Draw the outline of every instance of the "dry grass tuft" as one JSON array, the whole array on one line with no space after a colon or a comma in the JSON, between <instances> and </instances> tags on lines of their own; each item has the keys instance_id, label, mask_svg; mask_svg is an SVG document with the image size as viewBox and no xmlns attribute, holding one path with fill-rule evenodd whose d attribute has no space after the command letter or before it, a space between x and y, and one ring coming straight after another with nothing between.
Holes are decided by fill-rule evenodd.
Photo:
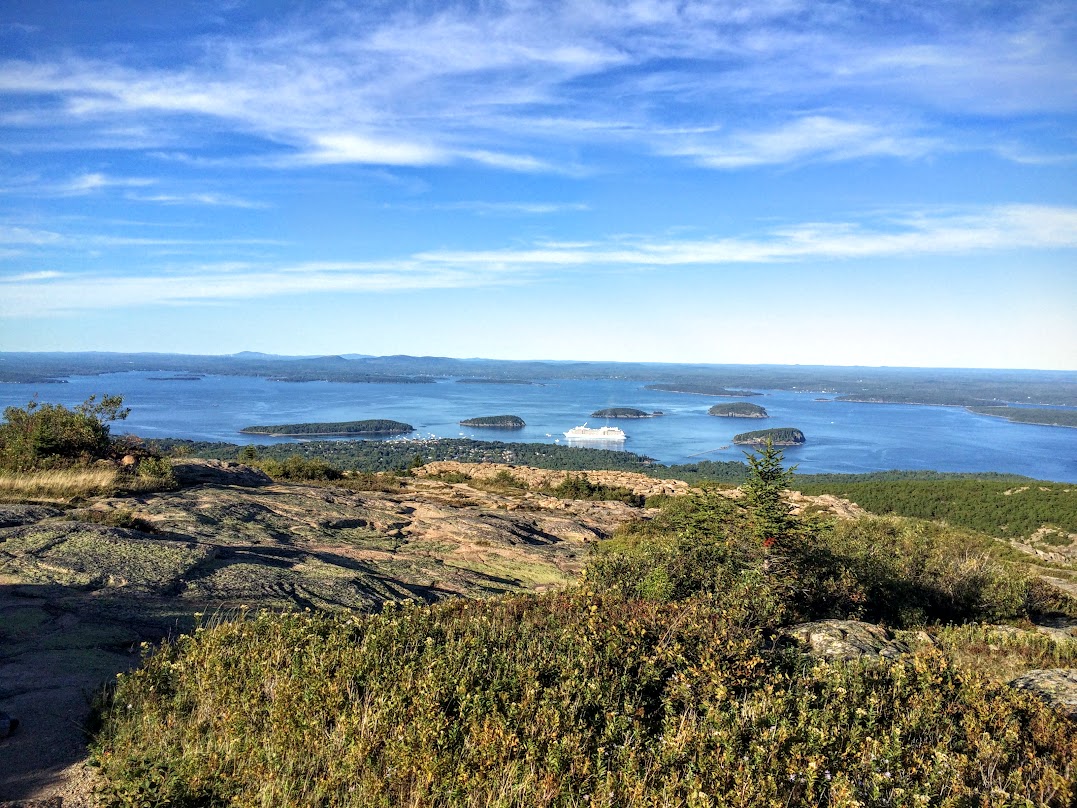
<instances>
[{"instance_id":1,"label":"dry grass tuft","mask_svg":"<svg viewBox=\"0 0 1077 808\"><path fill-rule=\"evenodd\" d=\"M73 499L110 493L117 488L119 472L116 468L75 468L33 472L0 472L0 501L21 501L30 500L53 501L69 501Z\"/></svg>"}]
</instances>

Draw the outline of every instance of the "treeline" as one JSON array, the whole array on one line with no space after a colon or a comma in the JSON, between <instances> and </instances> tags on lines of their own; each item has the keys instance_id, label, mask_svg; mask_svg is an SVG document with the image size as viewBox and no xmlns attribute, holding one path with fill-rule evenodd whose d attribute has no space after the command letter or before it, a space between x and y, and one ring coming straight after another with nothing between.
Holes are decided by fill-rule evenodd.
<instances>
[{"instance_id":1,"label":"treeline","mask_svg":"<svg viewBox=\"0 0 1077 808\"><path fill-rule=\"evenodd\" d=\"M1012 422L1054 426L1077 427L1077 410L1069 410L1050 408L1032 408L1001 406L969 406L969 410L975 413L1004 418Z\"/></svg>"},{"instance_id":2,"label":"treeline","mask_svg":"<svg viewBox=\"0 0 1077 808\"><path fill-rule=\"evenodd\" d=\"M408 433L414 431L414 427L409 424L393 420L383 419L370 419L358 421L286 424L282 425L263 425L249 426L242 429L241 433L283 436L314 435L391 435Z\"/></svg>"},{"instance_id":3,"label":"treeline","mask_svg":"<svg viewBox=\"0 0 1077 808\"><path fill-rule=\"evenodd\" d=\"M751 390L729 389L720 384L709 382L675 382L673 383L659 383L646 385L645 389L669 392L687 393L712 396L733 397L741 397L758 396L763 394Z\"/></svg>"},{"instance_id":4,"label":"treeline","mask_svg":"<svg viewBox=\"0 0 1077 808\"><path fill-rule=\"evenodd\" d=\"M831 493L854 502L877 515L891 514L945 522L1000 538L1026 538L1045 525L1070 533L1077 533L1077 485L1014 479L922 479L827 482L818 478L803 476L796 479L794 486L806 494Z\"/></svg>"},{"instance_id":5,"label":"treeline","mask_svg":"<svg viewBox=\"0 0 1077 808\"><path fill-rule=\"evenodd\" d=\"M388 471L408 468L418 456L423 463L450 460L475 463L491 462L516 464L554 470L579 471L599 469L633 471L648 473L655 469L666 469L651 458L630 452L534 443L519 443L452 438L446 439L383 441L349 440L260 445L254 448L258 456L283 460L294 455L310 459L322 459L343 470L370 471ZM237 461L245 447L233 443L191 441L178 439L159 439L148 443L166 453Z\"/></svg>"}]
</instances>

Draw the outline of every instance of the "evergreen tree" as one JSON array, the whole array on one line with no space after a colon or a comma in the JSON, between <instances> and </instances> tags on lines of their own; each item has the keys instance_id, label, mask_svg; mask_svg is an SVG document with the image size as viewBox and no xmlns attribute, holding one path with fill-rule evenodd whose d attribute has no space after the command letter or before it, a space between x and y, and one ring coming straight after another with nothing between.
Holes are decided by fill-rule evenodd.
<instances>
[{"instance_id":1,"label":"evergreen tree","mask_svg":"<svg viewBox=\"0 0 1077 808\"><path fill-rule=\"evenodd\" d=\"M752 517L753 529L758 539L768 548L777 543L783 543L792 525L791 513L792 507L782 497L782 492L788 488L793 478L796 465L786 469L782 466L783 452L774 446L769 437L758 453L745 453L749 467L748 480L742 487L744 502Z\"/></svg>"}]
</instances>

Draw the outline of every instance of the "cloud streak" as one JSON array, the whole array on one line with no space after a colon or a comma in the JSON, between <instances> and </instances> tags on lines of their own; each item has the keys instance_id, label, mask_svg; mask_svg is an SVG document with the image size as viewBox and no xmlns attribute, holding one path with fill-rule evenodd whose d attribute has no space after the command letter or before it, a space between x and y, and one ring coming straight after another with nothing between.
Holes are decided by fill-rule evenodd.
<instances>
[{"instance_id":1,"label":"cloud streak","mask_svg":"<svg viewBox=\"0 0 1077 808\"><path fill-rule=\"evenodd\" d=\"M8 316L31 316L51 313L155 305L176 305L322 293L365 294L539 283L567 272L607 273L700 267L720 268L756 264L791 264L821 261L940 255L967 255L1018 250L1077 250L1077 208L1011 205L967 212L904 214L869 224L842 222L803 223L774 229L761 236L682 240L641 237L574 243L544 242L520 249L423 251L392 260L206 265L147 275L98 273L80 275L51 272L22 273L6 278L0 312ZM14 233L14 244L39 238L33 233Z\"/></svg>"}]
</instances>

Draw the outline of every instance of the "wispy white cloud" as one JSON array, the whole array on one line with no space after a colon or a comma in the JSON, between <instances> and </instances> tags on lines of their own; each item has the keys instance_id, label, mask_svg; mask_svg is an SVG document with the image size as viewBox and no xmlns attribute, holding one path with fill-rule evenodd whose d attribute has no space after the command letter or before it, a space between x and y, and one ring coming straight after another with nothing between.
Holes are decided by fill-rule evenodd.
<instances>
[{"instance_id":1,"label":"wispy white cloud","mask_svg":"<svg viewBox=\"0 0 1077 808\"><path fill-rule=\"evenodd\" d=\"M280 166L355 163L410 167L469 162L510 171L572 171L578 143L616 143L725 170L805 160L848 160L868 156L917 157L941 148L966 148L959 119L963 115L1020 116L1077 112L1077 83L1058 79L1077 73L1077 22L1064 3L1040 0L996 14L989 8L910 1L896 17L890 4L792 1L780 3L548 2L519 0L486 4L364 5L346 10L336 4L252 32L206 38L199 59L150 67L92 53L42 53L37 59L0 62L0 94L23 128L37 124L51 135L41 143L64 142L63 132L77 127L86 142L123 148L182 143L192 150L203 146L207 121L262 140L258 155ZM721 129L715 140L698 133Z\"/></svg>"},{"instance_id":2,"label":"wispy white cloud","mask_svg":"<svg viewBox=\"0 0 1077 808\"><path fill-rule=\"evenodd\" d=\"M51 189L47 186L43 189L46 193L52 190L62 195L80 195L92 193L109 188L124 188L145 187L155 184L155 179L135 177L116 177L97 172L81 174Z\"/></svg>"},{"instance_id":3,"label":"wispy white cloud","mask_svg":"<svg viewBox=\"0 0 1077 808\"><path fill-rule=\"evenodd\" d=\"M590 206L584 203L572 202L537 202L515 201L495 202L474 200L448 203L416 204L396 206L412 210L432 210L469 211L482 215L549 215L590 211Z\"/></svg>"},{"instance_id":4,"label":"wispy white cloud","mask_svg":"<svg viewBox=\"0 0 1077 808\"><path fill-rule=\"evenodd\" d=\"M128 199L141 202L150 202L171 205L205 206L216 207L228 207L248 209L264 209L269 207L268 203L254 201L231 195L209 192L196 192L192 193L127 194Z\"/></svg>"},{"instance_id":5,"label":"wispy white cloud","mask_svg":"<svg viewBox=\"0 0 1077 808\"><path fill-rule=\"evenodd\" d=\"M517 249L423 251L396 259L376 261L314 261L298 263L233 262L222 264L202 264L165 273L66 275L24 273L8 279L0 312L23 316L50 312L199 302L322 293L377 293L446 288L470 288L541 282L567 271L614 272L636 270L769 264L949 254L971 254L1021 250L1077 250L1077 208L1014 205L962 212L924 212L858 222L802 223L773 229L759 236L686 240L639 237L587 242L543 242Z\"/></svg>"},{"instance_id":6,"label":"wispy white cloud","mask_svg":"<svg viewBox=\"0 0 1077 808\"><path fill-rule=\"evenodd\" d=\"M9 245L31 245L38 246L55 244L63 241L64 237L59 233L45 230L0 224L0 244Z\"/></svg>"},{"instance_id":7,"label":"wispy white cloud","mask_svg":"<svg viewBox=\"0 0 1077 808\"><path fill-rule=\"evenodd\" d=\"M4 276L0 275L0 283L22 283L56 279L64 276L64 273L52 270L43 270L41 271L22 273L9 276Z\"/></svg>"},{"instance_id":8,"label":"wispy white cloud","mask_svg":"<svg viewBox=\"0 0 1077 808\"><path fill-rule=\"evenodd\" d=\"M156 237L77 232L63 232L0 224L0 245L40 250L71 249L84 250L88 248L165 247L207 247L218 249L236 246L282 246L285 242L276 239L254 238L204 239Z\"/></svg>"},{"instance_id":9,"label":"wispy white cloud","mask_svg":"<svg viewBox=\"0 0 1077 808\"><path fill-rule=\"evenodd\" d=\"M918 157L936 150L940 145L937 140L899 133L880 125L858 121L844 120L822 115L809 115L770 129L732 133L724 137L710 138L706 140L690 139L680 145L669 148L668 153L691 158L705 166L728 169L767 164L785 164L810 160L844 160L869 156Z\"/></svg>"},{"instance_id":10,"label":"wispy white cloud","mask_svg":"<svg viewBox=\"0 0 1077 808\"><path fill-rule=\"evenodd\" d=\"M39 26L17 22L7 22L5 23L0 23L0 35L23 34L28 34L33 33L39 30Z\"/></svg>"}]
</instances>

